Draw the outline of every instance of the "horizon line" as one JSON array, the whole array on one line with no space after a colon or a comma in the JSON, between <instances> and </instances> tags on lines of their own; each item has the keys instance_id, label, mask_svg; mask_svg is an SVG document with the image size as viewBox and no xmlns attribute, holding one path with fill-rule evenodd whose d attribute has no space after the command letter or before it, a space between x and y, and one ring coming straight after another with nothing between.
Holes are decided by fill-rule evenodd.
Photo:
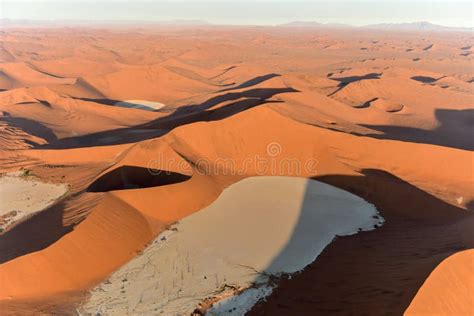
<instances>
[{"instance_id":1,"label":"horizon line","mask_svg":"<svg viewBox=\"0 0 474 316\"><path fill-rule=\"evenodd\" d=\"M288 20L290 21L275 24L267 23L258 24L248 23L218 23L212 22L202 19L172 19L164 20L112 19L42 19L29 18L25 19L0 18L0 24L6 22L10 22L22 24L35 23L43 23L48 24L53 23L64 24L65 27L69 24L85 23L102 24L132 24L136 25L145 24L168 24L165 26L237 26L274 27L315 28L319 27L358 28L362 28L380 26L394 26L425 25L433 27L439 27L449 29L474 29L474 26L458 26L446 25L435 23L425 20L415 20L408 22L387 22L364 24L360 25L341 22L319 22L316 20Z\"/></svg>"}]
</instances>

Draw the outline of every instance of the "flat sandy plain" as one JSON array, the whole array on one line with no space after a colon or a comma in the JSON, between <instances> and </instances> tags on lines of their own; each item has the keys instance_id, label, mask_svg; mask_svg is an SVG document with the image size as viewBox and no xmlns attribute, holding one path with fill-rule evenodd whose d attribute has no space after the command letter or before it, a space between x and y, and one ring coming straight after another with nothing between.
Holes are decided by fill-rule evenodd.
<instances>
[{"instance_id":1,"label":"flat sandy plain","mask_svg":"<svg viewBox=\"0 0 474 316\"><path fill-rule=\"evenodd\" d=\"M0 234L0 308L3 314L75 314L93 298L96 287L141 258L156 237L183 221L188 222L217 203L222 192L254 176L294 176L312 179L346 190L374 205L385 221L382 227L346 236L337 236L308 267L288 277L277 278L271 294L252 308L248 315L427 315L468 315L473 313L473 201L473 63L474 39L471 33L441 32L383 32L374 30L249 27L198 27L194 28L136 27L102 27L93 28L5 28L1 30L0 73L0 173L27 170L46 182L69 184L67 196L48 208L27 218Z\"/></svg>"}]
</instances>

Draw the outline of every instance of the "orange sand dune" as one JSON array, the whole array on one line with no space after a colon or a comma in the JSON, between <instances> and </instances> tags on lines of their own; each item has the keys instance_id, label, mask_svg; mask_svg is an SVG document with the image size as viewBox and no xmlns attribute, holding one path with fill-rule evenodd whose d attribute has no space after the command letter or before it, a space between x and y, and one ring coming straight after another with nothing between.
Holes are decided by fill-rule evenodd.
<instances>
[{"instance_id":1,"label":"orange sand dune","mask_svg":"<svg viewBox=\"0 0 474 316\"><path fill-rule=\"evenodd\" d=\"M56 77L37 71L30 67L26 64L22 63L2 63L0 67L1 74L0 89L4 90L9 89L27 86L34 86L52 84L67 84L72 82L72 80L65 78L60 78Z\"/></svg>"},{"instance_id":2,"label":"orange sand dune","mask_svg":"<svg viewBox=\"0 0 474 316\"><path fill-rule=\"evenodd\" d=\"M404 315L427 315L431 314L448 315L470 315L474 309L474 300L472 296L474 292L474 282L473 278L474 272L474 250L467 250L455 254L444 260L430 275L417 294L415 298L406 311Z\"/></svg>"},{"instance_id":3,"label":"orange sand dune","mask_svg":"<svg viewBox=\"0 0 474 316\"><path fill-rule=\"evenodd\" d=\"M70 98L43 87L39 88L23 88L1 92L0 94L4 95L0 109L5 112L14 119L29 121L37 125L41 135L35 135L42 137L42 135L51 141L57 138L68 137L82 135L105 130L134 125L149 121L158 116L154 113L99 104L93 102Z\"/></svg>"},{"instance_id":4,"label":"orange sand dune","mask_svg":"<svg viewBox=\"0 0 474 316\"><path fill-rule=\"evenodd\" d=\"M211 91L209 84L196 80L191 77L182 75L175 68L156 66L138 66L136 67L128 67L106 75L90 76L85 77L81 80L78 80L74 86L56 87L57 90L70 94L75 97L80 97L84 95L83 90L90 90L94 94L88 94L87 98L107 99L118 100L140 99L161 102L167 104L176 99L178 95L183 99L192 95ZM129 78L134 78L134 81L130 81Z\"/></svg>"},{"instance_id":5,"label":"orange sand dune","mask_svg":"<svg viewBox=\"0 0 474 316\"><path fill-rule=\"evenodd\" d=\"M472 51L472 39L461 34L330 30L295 29L274 27L200 27L188 29L145 26L141 28L96 29L92 28L6 29L0 54L0 172L21 170L52 183L67 183L71 189L63 200L0 233L0 308L7 314L70 313L87 298L87 292L129 261L168 226L214 202L224 189L244 178L262 175L296 176L316 179L354 193L376 206L387 223L371 232L336 238L310 266L290 279L280 278L272 295L249 311L249 315L328 314L402 314L474 312L468 299L458 298L471 290L461 279L471 276L474 241L469 231L473 223L472 132L473 124L472 55L463 53ZM116 106L131 99L165 104L156 111Z\"/></svg>"},{"instance_id":6,"label":"orange sand dune","mask_svg":"<svg viewBox=\"0 0 474 316\"><path fill-rule=\"evenodd\" d=\"M100 75L110 73L120 68L120 65L112 63L103 63L72 56L61 59L34 60L30 62L33 67L45 73L60 77L81 77L87 75Z\"/></svg>"},{"instance_id":7,"label":"orange sand dune","mask_svg":"<svg viewBox=\"0 0 474 316\"><path fill-rule=\"evenodd\" d=\"M119 200L109 197L101 203L99 207L93 209L87 220L77 227L71 235L67 235L55 244L41 252L28 255L2 264L1 282L5 285L2 295L2 300L29 297L39 297L82 288L91 282L100 280L102 276L128 259L152 236L152 232L145 219L128 206ZM86 279L79 271L90 271ZM108 236L109 242L103 242L104 236ZM25 271L21 277L19 277L19 271ZM120 226L120 230L115 229ZM98 266L97 262L102 262Z\"/></svg>"}]
</instances>

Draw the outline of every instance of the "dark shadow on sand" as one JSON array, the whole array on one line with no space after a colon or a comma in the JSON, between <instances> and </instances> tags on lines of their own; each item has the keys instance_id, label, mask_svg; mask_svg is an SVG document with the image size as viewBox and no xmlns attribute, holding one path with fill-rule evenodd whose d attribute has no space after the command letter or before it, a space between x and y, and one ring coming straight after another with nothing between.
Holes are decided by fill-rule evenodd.
<instances>
[{"instance_id":1,"label":"dark shadow on sand","mask_svg":"<svg viewBox=\"0 0 474 316\"><path fill-rule=\"evenodd\" d=\"M247 315L402 315L427 277L440 262L456 252L474 247L474 237L472 233L467 241L463 234L470 231L474 222L474 214L447 203L389 173L379 170L366 169L358 176L330 175L317 177L313 179L344 189L357 195L374 204L386 221L384 225L374 230L349 236L338 237L321 253L319 257L302 272L293 274L291 279L283 278L278 281L279 285L267 299L267 303L259 302ZM301 216L295 230L305 229L305 213L312 210L303 208Z\"/></svg>"},{"instance_id":2,"label":"dark shadow on sand","mask_svg":"<svg viewBox=\"0 0 474 316\"><path fill-rule=\"evenodd\" d=\"M365 135L379 139L390 139L410 142L430 144L461 149L474 151L474 109L468 109L460 110L436 109L435 114L440 126L433 130L428 130L401 126L379 125L371 125L363 124L362 126L379 131L385 134L371 134Z\"/></svg>"},{"instance_id":3,"label":"dark shadow on sand","mask_svg":"<svg viewBox=\"0 0 474 316\"><path fill-rule=\"evenodd\" d=\"M153 170L145 168L133 166L122 166L106 173L93 182L87 189L88 192L106 192L116 190L120 190L135 189L153 187L168 185L183 182L191 178L190 176L169 171L159 170Z\"/></svg>"},{"instance_id":4,"label":"dark shadow on sand","mask_svg":"<svg viewBox=\"0 0 474 316\"><path fill-rule=\"evenodd\" d=\"M370 73L365 75L359 76L339 77L329 77L329 79L334 80L339 82L338 87L335 91L329 94L328 96L331 96L338 92L350 84L354 82L356 82L364 80L375 80L380 79L381 74L383 73Z\"/></svg>"},{"instance_id":5,"label":"dark shadow on sand","mask_svg":"<svg viewBox=\"0 0 474 316\"><path fill-rule=\"evenodd\" d=\"M231 92L213 97L200 104L186 106L178 108L173 113L144 124L132 127L118 129L81 136L62 139L47 145L43 145L42 148L49 149L60 149L122 144L140 141L158 137L166 134L170 131L177 127L197 122L206 122L224 119L254 107L270 103L275 103L281 101L269 100L274 96L281 93L299 92L292 88L257 88L239 92Z\"/></svg>"},{"instance_id":6,"label":"dark shadow on sand","mask_svg":"<svg viewBox=\"0 0 474 316\"><path fill-rule=\"evenodd\" d=\"M443 76L439 78L435 78L426 76L414 76L410 78L410 79L427 84L435 83L437 81L441 79L446 77L447 76Z\"/></svg>"},{"instance_id":7,"label":"dark shadow on sand","mask_svg":"<svg viewBox=\"0 0 474 316\"><path fill-rule=\"evenodd\" d=\"M0 236L0 264L7 262L21 256L44 249L60 239L60 238L73 230L73 225L63 226L63 213L65 206L65 201L62 201L44 210L33 215L29 219L18 224Z\"/></svg>"},{"instance_id":8,"label":"dark shadow on sand","mask_svg":"<svg viewBox=\"0 0 474 316\"><path fill-rule=\"evenodd\" d=\"M18 128L22 130L28 134L41 138L49 142L54 142L58 139L51 129L45 126L44 125L33 120L18 117L14 117L7 115L5 115L0 119L8 123L10 126ZM35 147L39 147L37 144L31 144Z\"/></svg>"},{"instance_id":9,"label":"dark shadow on sand","mask_svg":"<svg viewBox=\"0 0 474 316\"><path fill-rule=\"evenodd\" d=\"M97 103L105 105L115 106L116 103L120 102L120 100L108 99L104 98L100 99L90 98L86 98L70 97L77 100L78 100Z\"/></svg>"},{"instance_id":10,"label":"dark shadow on sand","mask_svg":"<svg viewBox=\"0 0 474 316\"><path fill-rule=\"evenodd\" d=\"M250 87L261 83L271 79L275 77L277 77L281 76L280 74L272 73L270 74L263 75L249 80L235 87L231 87L220 90L219 92L224 92L228 91L241 89Z\"/></svg>"}]
</instances>

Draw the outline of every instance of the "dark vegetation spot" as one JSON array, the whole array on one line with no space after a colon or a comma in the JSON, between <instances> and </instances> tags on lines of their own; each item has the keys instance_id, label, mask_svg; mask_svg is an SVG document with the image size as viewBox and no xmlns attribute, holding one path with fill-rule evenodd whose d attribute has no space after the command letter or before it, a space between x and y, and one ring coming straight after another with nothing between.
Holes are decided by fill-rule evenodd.
<instances>
[{"instance_id":1,"label":"dark vegetation spot","mask_svg":"<svg viewBox=\"0 0 474 316\"><path fill-rule=\"evenodd\" d=\"M21 172L21 176L24 177L28 177L33 175L33 172L32 171L28 169L23 169L22 167Z\"/></svg>"}]
</instances>

